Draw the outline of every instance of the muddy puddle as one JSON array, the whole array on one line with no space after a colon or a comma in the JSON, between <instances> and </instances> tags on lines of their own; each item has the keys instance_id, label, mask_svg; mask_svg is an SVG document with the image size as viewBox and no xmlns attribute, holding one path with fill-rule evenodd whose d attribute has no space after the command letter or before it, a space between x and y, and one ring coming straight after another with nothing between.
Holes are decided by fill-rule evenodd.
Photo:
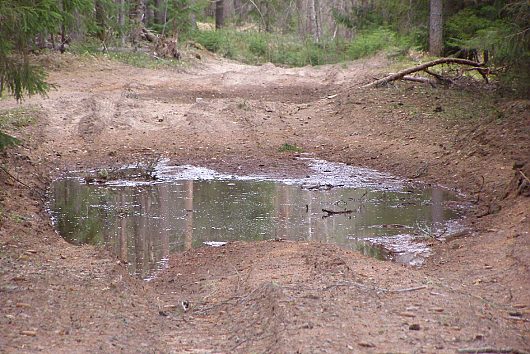
<instances>
[{"instance_id":1,"label":"muddy puddle","mask_svg":"<svg viewBox=\"0 0 530 354\"><path fill-rule=\"evenodd\" d=\"M130 273L145 279L153 278L157 271L164 268L171 253L198 247L215 247L231 241L251 241L273 239L334 243L380 259L389 259L408 264L420 264L429 253L428 243L430 238L446 236L458 228L459 211L455 207L455 197L441 188L412 187L388 175L369 170L315 160L308 160L308 177L292 179L267 176L237 176L221 174L208 169L190 166L169 166L163 163L158 165L155 172L157 180L148 182L123 179L97 184L75 177L67 177L55 181L51 188L50 210L59 233L68 241L75 244L105 245L117 258L128 264Z\"/></svg>"}]
</instances>

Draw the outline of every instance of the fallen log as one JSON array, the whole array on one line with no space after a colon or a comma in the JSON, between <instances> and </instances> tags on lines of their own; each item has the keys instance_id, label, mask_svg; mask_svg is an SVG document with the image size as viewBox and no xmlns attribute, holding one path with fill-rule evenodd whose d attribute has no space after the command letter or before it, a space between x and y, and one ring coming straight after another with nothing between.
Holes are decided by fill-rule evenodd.
<instances>
[{"instance_id":1,"label":"fallen log","mask_svg":"<svg viewBox=\"0 0 530 354\"><path fill-rule=\"evenodd\" d=\"M481 63L465 59L453 58L442 58L422 64L415 67L409 68L387 76L383 78L362 86L363 88L374 87L379 87L390 82L401 79L404 77L416 72L423 71L431 67L442 64L456 64L472 66L472 67L479 68L484 66L484 63Z\"/></svg>"}]
</instances>

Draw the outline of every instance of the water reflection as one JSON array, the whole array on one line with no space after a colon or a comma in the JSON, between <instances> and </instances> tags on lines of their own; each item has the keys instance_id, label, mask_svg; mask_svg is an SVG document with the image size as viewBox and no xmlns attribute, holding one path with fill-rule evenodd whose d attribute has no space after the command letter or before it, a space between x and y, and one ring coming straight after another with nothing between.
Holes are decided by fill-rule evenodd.
<instances>
[{"instance_id":1,"label":"water reflection","mask_svg":"<svg viewBox=\"0 0 530 354\"><path fill-rule=\"evenodd\" d=\"M303 189L299 186L267 181L181 181L138 186L102 186L86 185L75 179L64 179L53 183L51 210L60 234L71 243L104 245L123 261L129 264L130 272L144 278L149 277L155 269L164 268L169 253L201 246L207 241L260 240L280 237L285 239L330 242L359 250L364 253L379 258L387 256L384 249L376 247L362 239L414 233L421 229L434 230L458 215L443 206L448 196L441 190L422 190L394 192L347 188L334 188L326 191ZM349 214L326 216L322 209L337 211L350 210Z\"/></svg>"}]
</instances>

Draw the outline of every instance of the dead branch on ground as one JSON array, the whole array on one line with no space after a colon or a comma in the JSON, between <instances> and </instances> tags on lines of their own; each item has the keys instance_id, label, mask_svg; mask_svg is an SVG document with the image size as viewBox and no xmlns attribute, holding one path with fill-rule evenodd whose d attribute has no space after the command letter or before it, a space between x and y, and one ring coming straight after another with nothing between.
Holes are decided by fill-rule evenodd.
<instances>
[{"instance_id":1,"label":"dead branch on ground","mask_svg":"<svg viewBox=\"0 0 530 354\"><path fill-rule=\"evenodd\" d=\"M2 166L0 166L0 170L2 170L6 175L20 184L25 187L31 190L34 188L26 184L12 174L5 168Z\"/></svg>"},{"instance_id":2,"label":"dead branch on ground","mask_svg":"<svg viewBox=\"0 0 530 354\"><path fill-rule=\"evenodd\" d=\"M160 36L147 29L144 27L142 27L140 37L154 44L155 48L155 58L173 58L179 60L181 57L181 55L177 48L178 38L167 38L163 36Z\"/></svg>"},{"instance_id":3,"label":"dead branch on ground","mask_svg":"<svg viewBox=\"0 0 530 354\"><path fill-rule=\"evenodd\" d=\"M442 58L413 67L405 69L393 74L391 74L383 78L362 86L363 88L374 87L380 87L390 82L402 79L410 80L415 77L414 81L425 82L432 84L432 80L425 78L408 76L417 72L424 71L434 77L441 82L450 81L450 80L443 77L430 71L425 71L429 68L437 65L446 64L455 64L471 66L472 68L476 68L483 76L490 72L483 66L486 64L465 59L453 58ZM484 70L478 70L479 68Z\"/></svg>"},{"instance_id":4,"label":"dead branch on ground","mask_svg":"<svg viewBox=\"0 0 530 354\"><path fill-rule=\"evenodd\" d=\"M436 86L437 82L438 81L432 80L424 77L418 76L414 76L406 75L401 78L401 79L407 81L417 82L430 84L432 87Z\"/></svg>"}]
</instances>

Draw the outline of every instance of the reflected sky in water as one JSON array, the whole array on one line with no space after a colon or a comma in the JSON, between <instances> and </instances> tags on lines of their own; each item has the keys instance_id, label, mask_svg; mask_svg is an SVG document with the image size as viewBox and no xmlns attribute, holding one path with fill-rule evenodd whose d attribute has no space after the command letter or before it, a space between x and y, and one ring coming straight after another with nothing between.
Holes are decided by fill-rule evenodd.
<instances>
[{"instance_id":1,"label":"reflected sky in water","mask_svg":"<svg viewBox=\"0 0 530 354\"><path fill-rule=\"evenodd\" d=\"M119 259L128 263L130 272L142 278L149 278L156 270L164 267L170 253L204 246L207 241L261 240L278 238L333 243L382 259L386 256L385 251L363 240L368 238L394 237L405 234L419 234L445 228L448 221L456 219L459 215L445 206L444 201L450 197L440 189L424 189L400 191L369 190L362 188L332 188L328 190L309 189L274 181L208 180L186 180L140 185L86 185L78 179L66 178L55 182L51 188L52 198L50 209L60 234L71 243L101 245L108 247ZM338 211L348 210L352 213L329 216L322 209Z\"/></svg>"}]
</instances>

